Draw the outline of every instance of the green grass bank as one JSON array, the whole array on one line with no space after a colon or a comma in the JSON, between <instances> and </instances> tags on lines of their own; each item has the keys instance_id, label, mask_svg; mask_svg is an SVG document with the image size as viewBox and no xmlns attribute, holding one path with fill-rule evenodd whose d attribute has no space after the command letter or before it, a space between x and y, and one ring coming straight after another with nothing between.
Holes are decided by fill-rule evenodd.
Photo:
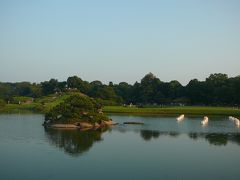
<instances>
[{"instance_id":1,"label":"green grass bank","mask_svg":"<svg viewBox=\"0 0 240 180\"><path fill-rule=\"evenodd\" d=\"M238 109L231 107L205 107L193 106L189 106L179 107L181 106L175 107L166 107L146 108L131 107L115 106L105 106L104 108L104 112L107 113L120 113L125 114L154 115L177 115L181 114L192 115L216 115L235 116L240 117L240 109Z\"/></svg>"}]
</instances>

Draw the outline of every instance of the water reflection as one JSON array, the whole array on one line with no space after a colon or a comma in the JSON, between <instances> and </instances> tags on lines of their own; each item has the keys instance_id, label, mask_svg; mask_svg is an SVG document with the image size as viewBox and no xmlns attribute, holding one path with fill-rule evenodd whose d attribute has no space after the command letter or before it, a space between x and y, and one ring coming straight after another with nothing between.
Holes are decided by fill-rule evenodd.
<instances>
[{"instance_id":1,"label":"water reflection","mask_svg":"<svg viewBox=\"0 0 240 180\"><path fill-rule=\"evenodd\" d=\"M141 130L140 133L141 137L146 141L148 141L152 139L156 139L160 137L160 136L164 136L168 135L166 136L176 137L180 135L179 133L173 132L162 132L154 130Z\"/></svg>"},{"instance_id":2,"label":"water reflection","mask_svg":"<svg viewBox=\"0 0 240 180\"><path fill-rule=\"evenodd\" d=\"M145 130L141 130L140 133L141 137L145 140L148 141L152 139L153 138L158 138L160 135L161 134L157 131Z\"/></svg>"},{"instance_id":3,"label":"water reflection","mask_svg":"<svg viewBox=\"0 0 240 180\"><path fill-rule=\"evenodd\" d=\"M67 130L59 129L45 128L46 136L47 136L50 143L55 145L61 149L64 149L65 152L71 155L77 156L81 154L90 150L94 143L102 140L102 136L101 138L102 133L106 131L106 129L92 130L83 131L77 130Z\"/></svg>"},{"instance_id":4,"label":"water reflection","mask_svg":"<svg viewBox=\"0 0 240 180\"><path fill-rule=\"evenodd\" d=\"M90 130L86 131L75 130L71 130L55 129L45 128L46 134L50 143L53 144L59 148L64 150L68 154L76 156L80 155L85 152L89 151L95 142L98 142L103 140L101 136L103 132L107 131L107 129ZM189 133L187 134L190 139L195 141L204 139L209 142L209 144L216 146L225 146L229 142L234 143L240 145L240 133ZM160 138L166 136L174 138L178 138L181 134L177 132L164 132L153 130L139 130L141 131L136 131L144 141L149 141ZM123 131L121 128L121 131L117 130L119 132L126 133L130 131Z\"/></svg>"},{"instance_id":5,"label":"water reflection","mask_svg":"<svg viewBox=\"0 0 240 180\"><path fill-rule=\"evenodd\" d=\"M217 146L227 145L228 142L236 143L236 144L240 145L240 134L238 133L190 133L189 132L188 137L193 140L204 139L208 141L209 143L209 144ZM140 130L140 136L146 141L150 141L150 140L159 138L162 136L167 136L177 138L180 134L181 133L173 132L164 132L149 130Z\"/></svg>"},{"instance_id":6,"label":"water reflection","mask_svg":"<svg viewBox=\"0 0 240 180\"><path fill-rule=\"evenodd\" d=\"M201 139L199 138L204 138L212 145L220 146L224 146L227 145L228 142L236 143L236 144L240 145L240 134L238 133L190 133L189 136L191 139L196 140Z\"/></svg>"}]
</instances>

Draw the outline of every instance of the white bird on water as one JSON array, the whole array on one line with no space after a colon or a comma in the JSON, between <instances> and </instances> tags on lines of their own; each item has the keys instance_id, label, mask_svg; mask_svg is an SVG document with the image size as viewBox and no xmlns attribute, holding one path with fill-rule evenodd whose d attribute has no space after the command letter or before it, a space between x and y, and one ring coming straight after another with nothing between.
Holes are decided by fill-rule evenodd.
<instances>
[{"instance_id":1,"label":"white bird on water","mask_svg":"<svg viewBox=\"0 0 240 180\"><path fill-rule=\"evenodd\" d=\"M233 116L229 116L229 120L234 121L235 121L235 118Z\"/></svg>"},{"instance_id":2,"label":"white bird on water","mask_svg":"<svg viewBox=\"0 0 240 180\"><path fill-rule=\"evenodd\" d=\"M236 118L235 117L235 122L236 126L238 126L239 128L240 124L240 120Z\"/></svg>"},{"instance_id":3,"label":"white bird on water","mask_svg":"<svg viewBox=\"0 0 240 180\"><path fill-rule=\"evenodd\" d=\"M233 121L236 125L238 127L240 127L240 120L232 116L229 116L229 120Z\"/></svg>"},{"instance_id":4,"label":"white bird on water","mask_svg":"<svg viewBox=\"0 0 240 180\"><path fill-rule=\"evenodd\" d=\"M184 114L180 115L180 116L176 118L178 122L182 121L184 118Z\"/></svg>"},{"instance_id":5,"label":"white bird on water","mask_svg":"<svg viewBox=\"0 0 240 180\"><path fill-rule=\"evenodd\" d=\"M204 125L208 124L208 117L206 116L204 116L204 118L201 122L202 125Z\"/></svg>"}]
</instances>

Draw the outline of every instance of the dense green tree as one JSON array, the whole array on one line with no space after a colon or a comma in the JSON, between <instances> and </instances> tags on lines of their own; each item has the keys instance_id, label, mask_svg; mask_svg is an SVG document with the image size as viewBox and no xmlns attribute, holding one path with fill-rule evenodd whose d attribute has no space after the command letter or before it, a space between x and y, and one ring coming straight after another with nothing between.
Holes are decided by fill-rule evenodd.
<instances>
[{"instance_id":1,"label":"dense green tree","mask_svg":"<svg viewBox=\"0 0 240 180\"><path fill-rule=\"evenodd\" d=\"M130 95L131 99L130 97L130 102L136 104L141 104L142 102L140 98L141 94L140 90L141 92L141 84L137 82L135 82L132 88Z\"/></svg>"},{"instance_id":2,"label":"dense green tree","mask_svg":"<svg viewBox=\"0 0 240 180\"><path fill-rule=\"evenodd\" d=\"M92 86L92 87L89 93L90 96L96 98L100 98L106 100L110 100L117 101L118 99L118 98L113 88L114 87L110 87L105 85L100 86L96 85L98 86Z\"/></svg>"},{"instance_id":3,"label":"dense green tree","mask_svg":"<svg viewBox=\"0 0 240 180\"><path fill-rule=\"evenodd\" d=\"M149 73L142 78L140 88L140 97L139 97L141 101L145 104L150 103L157 103L158 99L156 97L157 93L159 95L158 87L161 82L158 78L157 78L151 73Z\"/></svg>"},{"instance_id":4,"label":"dense green tree","mask_svg":"<svg viewBox=\"0 0 240 180\"><path fill-rule=\"evenodd\" d=\"M232 91L234 93L230 94L233 96L233 100L234 104L236 104L240 105L240 76L236 76L238 77L233 78Z\"/></svg>"},{"instance_id":5,"label":"dense green tree","mask_svg":"<svg viewBox=\"0 0 240 180\"><path fill-rule=\"evenodd\" d=\"M216 74L211 74L207 79L206 77L206 82L209 82L215 85L223 85L225 82L226 84L226 82L228 78L227 74L215 73Z\"/></svg>"},{"instance_id":6,"label":"dense green tree","mask_svg":"<svg viewBox=\"0 0 240 180\"><path fill-rule=\"evenodd\" d=\"M97 86L102 86L103 85L101 81L96 80L94 81L93 81L89 84L94 87Z\"/></svg>"},{"instance_id":7,"label":"dense green tree","mask_svg":"<svg viewBox=\"0 0 240 180\"><path fill-rule=\"evenodd\" d=\"M83 93L88 94L90 89L90 86L88 82L86 81L84 81L80 78L76 76L71 76L73 77L69 77L67 80L67 86L68 88L77 89Z\"/></svg>"},{"instance_id":8,"label":"dense green tree","mask_svg":"<svg viewBox=\"0 0 240 180\"><path fill-rule=\"evenodd\" d=\"M203 83L198 81L197 79L194 79L190 81L186 87L187 89L187 96L191 99L191 103L194 104L201 104L205 103L203 101L206 96L205 95L203 89Z\"/></svg>"},{"instance_id":9,"label":"dense green tree","mask_svg":"<svg viewBox=\"0 0 240 180\"><path fill-rule=\"evenodd\" d=\"M114 91L115 91L117 96L122 98L123 102L123 103L127 103L128 104L132 102L131 92L132 90L132 86L125 82L123 82L119 83L120 84L114 86Z\"/></svg>"},{"instance_id":10,"label":"dense green tree","mask_svg":"<svg viewBox=\"0 0 240 180\"><path fill-rule=\"evenodd\" d=\"M17 96L22 96L35 97L39 97L42 95L41 92L41 86L38 84L34 83L32 84L28 82L22 82L18 83L0 83L0 98L4 99L7 101L12 99L12 97Z\"/></svg>"},{"instance_id":11,"label":"dense green tree","mask_svg":"<svg viewBox=\"0 0 240 180\"><path fill-rule=\"evenodd\" d=\"M51 94L57 92L58 88L58 81L55 79L49 79L51 80L47 81L41 83L42 89L43 94L46 95Z\"/></svg>"},{"instance_id":12,"label":"dense green tree","mask_svg":"<svg viewBox=\"0 0 240 180\"><path fill-rule=\"evenodd\" d=\"M173 99L175 99L179 97L183 97L184 95L184 89L183 87L178 81L174 80L175 81L171 81L169 84L170 89L169 87L170 94L169 92L170 95L169 96Z\"/></svg>"},{"instance_id":13,"label":"dense green tree","mask_svg":"<svg viewBox=\"0 0 240 180\"><path fill-rule=\"evenodd\" d=\"M14 94L14 87L9 83L0 83L0 98L2 99L9 100Z\"/></svg>"},{"instance_id":14,"label":"dense green tree","mask_svg":"<svg viewBox=\"0 0 240 180\"><path fill-rule=\"evenodd\" d=\"M67 83L68 88L78 88L80 83L82 82L82 79L76 76L71 76L73 77L69 77L68 76Z\"/></svg>"},{"instance_id":15,"label":"dense green tree","mask_svg":"<svg viewBox=\"0 0 240 180\"><path fill-rule=\"evenodd\" d=\"M95 100L86 96L80 95L76 94L78 95L73 95L68 98L58 105L50 110L45 116L45 119L54 122L68 123L76 121L84 121L97 122L101 120L108 120L108 118L104 115L99 113L99 109L101 108L101 105Z\"/></svg>"},{"instance_id":16,"label":"dense green tree","mask_svg":"<svg viewBox=\"0 0 240 180\"><path fill-rule=\"evenodd\" d=\"M5 100L7 102L8 100L12 101L13 97L17 96L38 97L55 93L56 92L61 92L66 91L66 88L70 89L74 89L74 91L79 91L89 96L99 99L103 104L108 105L120 104L123 103L128 104L132 103L137 104L178 104L209 105L215 105L223 106L228 105L240 106L240 76L230 78L225 74L218 73L212 74L203 81L199 81L196 79L191 80L186 86L182 86L178 81L163 82L151 73L149 73L143 77L140 82L136 82L132 85L125 82L122 82L118 84L113 84L111 81L107 86L100 81L87 82L76 76L69 77L67 81L59 82L55 79L51 79L48 81L43 82L39 84L26 82L12 83L4 83L0 82L0 98Z\"/></svg>"}]
</instances>

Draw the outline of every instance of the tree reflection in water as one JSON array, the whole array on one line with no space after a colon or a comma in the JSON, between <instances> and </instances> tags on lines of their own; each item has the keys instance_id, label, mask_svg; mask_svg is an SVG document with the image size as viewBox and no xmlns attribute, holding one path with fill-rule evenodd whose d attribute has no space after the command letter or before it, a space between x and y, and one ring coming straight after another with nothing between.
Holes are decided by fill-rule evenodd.
<instances>
[{"instance_id":1,"label":"tree reflection in water","mask_svg":"<svg viewBox=\"0 0 240 180\"><path fill-rule=\"evenodd\" d=\"M65 152L73 156L78 156L85 152L89 151L93 144L102 140L102 133L108 130L107 129L89 130L85 131L75 130L69 130L59 129L45 128L46 135L50 143L55 145L61 149L64 149ZM227 145L228 142L236 143L236 144L240 145L240 134L238 133L189 133L188 135L190 139L195 140L201 139L205 139L212 145L218 146ZM171 137L176 138L180 135L180 133L174 132L164 132L153 130L140 130L140 136L144 139L142 140L148 141L159 138L162 136L167 136ZM128 132L127 130L123 132Z\"/></svg>"},{"instance_id":2,"label":"tree reflection in water","mask_svg":"<svg viewBox=\"0 0 240 180\"><path fill-rule=\"evenodd\" d=\"M212 145L221 146L221 145L225 145L229 142L235 143L239 145L240 145L240 134L238 133L198 133L189 133L188 135L192 140L205 139ZM140 132L140 136L146 141L150 141L150 140L159 138L161 136L177 137L181 134L180 133L174 132L164 132L149 130L141 130Z\"/></svg>"},{"instance_id":3,"label":"tree reflection in water","mask_svg":"<svg viewBox=\"0 0 240 180\"><path fill-rule=\"evenodd\" d=\"M152 138L155 139L159 138L160 136L165 135L165 136L167 135L172 137L176 137L180 134L179 133L173 132L162 132L154 130L141 130L140 133L141 137L145 140L148 141L152 139Z\"/></svg>"},{"instance_id":4,"label":"tree reflection in water","mask_svg":"<svg viewBox=\"0 0 240 180\"><path fill-rule=\"evenodd\" d=\"M160 134L158 131L146 130L141 130L140 133L141 137L145 140L148 141L152 139L153 138L157 138L161 135Z\"/></svg>"},{"instance_id":5,"label":"tree reflection in water","mask_svg":"<svg viewBox=\"0 0 240 180\"><path fill-rule=\"evenodd\" d=\"M228 142L236 143L236 144L240 145L240 134L238 133L190 133L189 136L192 139L196 140L200 138L204 138L212 145L220 146L224 145L223 146L227 145Z\"/></svg>"},{"instance_id":6,"label":"tree reflection in water","mask_svg":"<svg viewBox=\"0 0 240 180\"><path fill-rule=\"evenodd\" d=\"M93 145L94 143L102 140L101 136L103 132L104 132L108 129L88 130L84 131L76 130L69 130L59 129L45 128L46 136L47 136L50 143L55 145L61 149L64 149L65 152L71 155L76 156L80 155L85 152L89 151L89 150Z\"/></svg>"}]
</instances>

